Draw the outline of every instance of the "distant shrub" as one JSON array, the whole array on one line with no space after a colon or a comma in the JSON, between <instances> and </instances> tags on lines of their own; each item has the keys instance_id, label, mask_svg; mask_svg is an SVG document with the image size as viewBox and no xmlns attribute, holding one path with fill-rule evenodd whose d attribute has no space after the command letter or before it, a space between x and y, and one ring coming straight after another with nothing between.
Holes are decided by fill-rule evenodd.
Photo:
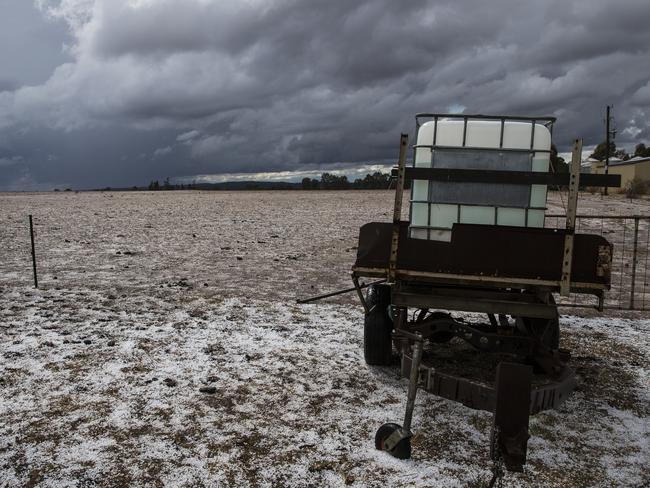
<instances>
[{"instance_id":1,"label":"distant shrub","mask_svg":"<svg viewBox=\"0 0 650 488\"><path fill-rule=\"evenodd\" d=\"M635 177L626 184L624 188L624 192L628 198L635 198L641 195L646 195L650 189L649 181L639 178L640 177Z\"/></svg>"}]
</instances>

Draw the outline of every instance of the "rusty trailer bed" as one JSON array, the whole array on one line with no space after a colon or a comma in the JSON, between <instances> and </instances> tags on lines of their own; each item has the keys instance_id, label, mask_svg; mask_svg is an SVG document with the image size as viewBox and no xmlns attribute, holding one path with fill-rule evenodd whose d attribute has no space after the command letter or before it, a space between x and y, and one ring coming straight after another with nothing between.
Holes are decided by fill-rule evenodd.
<instances>
[{"instance_id":1,"label":"rusty trailer bed","mask_svg":"<svg viewBox=\"0 0 650 488\"><path fill-rule=\"evenodd\" d=\"M445 285L458 285L503 288L526 288L543 287L555 291L559 290L562 273L563 256L566 230L562 229L553 229L464 224L455 224L452 229L451 242L447 242L409 238L408 233L408 222L400 222L399 242L396 267L396 277L404 281L413 281ZM609 271L612 249L611 243L599 235L575 234L573 256L571 266L571 292L602 294L602 290L609 289L610 275ZM373 222L361 226L356 261L352 270L355 277L384 277L388 276L393 224Z\"/></svg>"}]
</instances>

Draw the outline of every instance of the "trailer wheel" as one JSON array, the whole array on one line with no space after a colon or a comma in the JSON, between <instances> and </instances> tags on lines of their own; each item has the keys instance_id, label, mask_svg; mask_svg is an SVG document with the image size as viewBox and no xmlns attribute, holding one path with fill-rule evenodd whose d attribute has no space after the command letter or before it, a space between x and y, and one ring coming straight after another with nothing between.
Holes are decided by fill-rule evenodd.
<instances>
[{"instance_id":1,"label":"trailer wheel","mask_svg":"<svg viewBox=\"0 0 650 488\"><path fill-rule=\"evenodd\" d=\"M375 447L380 450L384 450L393 456L399 459L410 459L411 455L411 448L410 437L407 437L399 441L395 446L392 451L389 451L384 448L384 443L389 436L402 427L394 423L386 423L381 426L376 433L375 438Z\"/></svg>"},{"instance_id":2,"label":"trailer wheel","mask_svg":"<svg viewBox=\"0 0 650 488\"><path fill-rule=\"evenodd\" d=\"M367 364L372 365L388 365L391 363L392 351L392 345L391 334L393 327L393 323L388 312L388 308L390 305L390 287L386 285L373 285L368 288L366 295L366 302L371 311L364 317L364 357Z\"/></svg>"}]
</instances>

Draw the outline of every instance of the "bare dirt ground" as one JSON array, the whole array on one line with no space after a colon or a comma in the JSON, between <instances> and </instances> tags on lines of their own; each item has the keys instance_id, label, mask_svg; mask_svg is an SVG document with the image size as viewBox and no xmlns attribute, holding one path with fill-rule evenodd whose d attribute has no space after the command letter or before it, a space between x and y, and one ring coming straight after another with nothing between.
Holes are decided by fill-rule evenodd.
<instances>
[{"instance_id":1,"label":"bare dirt ground","mask_svg":"<svg viewBox=\"0 0 650 488\"><path fill-rule=\"evenodd\" d=\"M352 295L315 305L296 305L295 298L348 286L359 225L371 221L390 221L393 192L185 192L0 194L0 486L92 487L103 486L479 486L489 478L488 442L492 416L423 393L417 398L413 460L399 461L373 448L374 431L385 421L402 421L406 385L394 368L367 367L362 357L362 310ZM608 314L592 317L563 316L563 346L571 348L580 388L559 410L532 417L527 473L506 476L505 486L647 486L650 460L649 394L650 320L642 313L623 316ZM581 210L596 213L649 213L648 202L585 195ZM35 216L40 289L32 288L27 214ZM561 212L560 198L553 194L549 212Z\"/></svg>"}]
</instances>

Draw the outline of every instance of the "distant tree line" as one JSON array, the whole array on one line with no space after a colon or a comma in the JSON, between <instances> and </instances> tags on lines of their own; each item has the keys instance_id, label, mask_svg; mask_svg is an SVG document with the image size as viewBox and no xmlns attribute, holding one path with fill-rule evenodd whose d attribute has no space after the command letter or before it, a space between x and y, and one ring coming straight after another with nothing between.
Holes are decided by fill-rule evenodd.
<instances>
[{"instance_id":1,"label":"distant tree line","mask_svg":"<svg viewBox=\"0 0 650 488\"><path fill-rule=\"evenodd\" d=\"M183 190L196 189L197 187L196 183L182 184L174 184L170 183L169 176L163 181L162 186L158 180L152 180L149 184L147 189L150 191L158 191L162 190L166 191L171 190ZM134 191L138 189L137 187L133 187Z\"/></svg>"},{"instance_id":2,"label":"distant tree line","mask_svg":"<svg viewBox=\"0 0 650 488\"><path fill-rule=\"evenodd\" d=\"M627 153L624 149L617 149L616 145L614 141L610 141L609 146L609 151L607 151L607 142L604 141L597 145L594 151L589 157L603 162L607 157L607 153L609 152L609 158L614 157L626 161L634 157L650 157L650 148L647 148L642 142L636 145L634 153L631 155Z\"/></svg>"},{"instance_id":3,"label":"distant tree line","mask_svg":"<svg viewBox=\"0 0 650 488\"><path fill-rule=\"evenodd\" d=\"M633 157L650 157L650 148L648 148L642 143L636 145L635 150Z\"/></svg>"},{"instance_id":4,"label":"distant tree line","mask_svg":"<svg viewBox=\"0 0 650 488\"><path fill-rule=\"evenodd\" d=\"M150 191L189 190L289 190L293 189L312 190L333 190L356 189L389 189L390 179L390 173L375 172L351 181L344 175L340 176L325 172L319 178L303 178L301 183L248 181L244 182L204 183L173 184L168 177L162 183L158 180L152 180L146 188ZM138 190L138 187L133 187L132 190Z\"/></svg>"},{"instance_id":5,"label":"distant tree line","mask_svg":"<svg viewBox=\"0 0 650 488\"><path fill-rule=\"evenodd\" d=\"M364 178L358 178L351 182L345 175L339 176L327 172L322 174L320 180L307 177L302 179L301 186L302 190L317 190L315 189L328 190L357 189L388 189L390 182L390 173L375 172L371 174L367 174Z\"/></svg>"}]
</instances>

